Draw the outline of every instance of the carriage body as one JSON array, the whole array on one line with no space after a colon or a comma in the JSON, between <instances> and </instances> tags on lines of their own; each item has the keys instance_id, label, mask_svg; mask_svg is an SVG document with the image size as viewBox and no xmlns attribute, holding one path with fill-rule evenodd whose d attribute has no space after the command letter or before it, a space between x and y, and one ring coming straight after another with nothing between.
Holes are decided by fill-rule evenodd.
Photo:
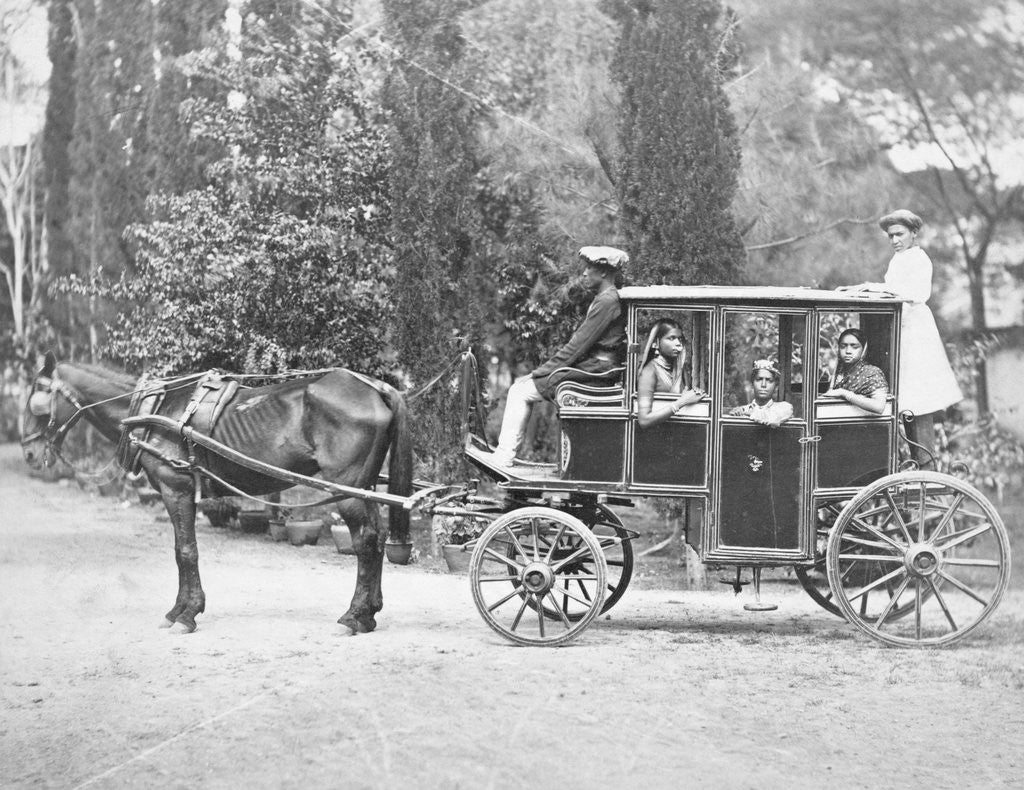
<instances>
[{"instance_id":1,"label":"carriage body","mask_svg":"<svg viewBox=\"0 0 1024 790\"><path fill-rule=\"evenodd\" d=\"M674 497L691 499L696 507L688 521L687 539L706 563L785 566L815 559L817 513L823 502L848 499L863 486L897 470L897 381L901 300L892 297L800 288L647 286L622 288L620 296L627 318L627 362L620 382L602 385L562 384L556 396L561 435L557 465L524 467L503 475L505 487L525 495L562 491L600 497ZM666 422L644 429L638 425L637 385L648 326L664 316L680 323L687 338L689 383L707 393L701 402L685 406ZM859 327L869 336L866 361L882 369L891 388L884 413L878 416L822 395L829 381L838 334L847 327ZM774 429L728 413L751 400L748 376L754 358L777 360L781 376L775 400L790 402L795 416ZM657 393L654 404L674 400L674 395ZM471 461L483 457L469 449Z\"/></svg>"},{"instance_id":2,"label":"carriage body","mask_svg":"<svg viewBox=\"0 0 1024 790\"><path fill-rule=\"evenodd\" d=\"M758 587L762 567L793 566L803 586L819 604L882 641L900 645L944 644L959 639L985 619L999 602L1009 576L1009 544L1004 525L985 496L961 479L901 462L899 394L900 322L903 300L889 295L778 287L650 286L623 288L619 293L627 318L627 360L619 381L561 384L555 394L561 438L557 463L494 467L479 428L465 432L465 457L499 482L507 494L504 513L481 536L472 561L471 582L479 612L494 629L517 642L549 644L572 638L596 615L620 599L632 573L631 535L608 507L649 496L685 500L686 541L708 564L740 568L751 567ZM643 429L638 423L638 382L648 328L666 316L683 326L689 359L684 375L688 385L708 393L701 401L681 408L666 421ZM839 334L854 326L868 338L864 361L881 369L890 387L883 412L878 415L824 395L831 383ZM776 428L729 413L752 399L748 376L755 358L775 360L781 375L774 399L791 404L794 416ZM515 595L489 600L488 591L511 580ZM530 609L538 615L536 633L523 636ZM675 400L675 395L655 393L655 403ZM504 621L497 613L509 605L512 610Z\"/></svg>"}]
</instances>

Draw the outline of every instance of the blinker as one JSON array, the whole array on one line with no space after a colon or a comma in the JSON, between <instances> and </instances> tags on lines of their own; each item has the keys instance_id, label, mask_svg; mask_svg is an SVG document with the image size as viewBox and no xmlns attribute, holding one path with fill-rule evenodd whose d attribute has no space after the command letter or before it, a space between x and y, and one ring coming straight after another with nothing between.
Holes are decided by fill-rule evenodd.
<instances>
[{"instance_id":1,"label":"blinker","mask_svg":"<svg viewBox=\"0 0 1024 790\"><path fill-rule=\"evenodd\" d=\"M41 417L48 416L50 412L50 393L42 391L37 391L30 396L29 403L29 410L34 416Z\"/></svg>"}]
</instances>

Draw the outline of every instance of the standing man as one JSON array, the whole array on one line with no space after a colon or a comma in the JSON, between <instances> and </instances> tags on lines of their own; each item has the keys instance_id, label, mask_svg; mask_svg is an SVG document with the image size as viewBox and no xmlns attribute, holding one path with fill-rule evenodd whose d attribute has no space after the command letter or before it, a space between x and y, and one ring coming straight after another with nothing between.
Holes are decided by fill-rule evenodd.
<instances>
[{"instance_id":1,"label":"standing man","mask_svg":"<svg viewBox=\"0 0 1024 790\"><path fill-rule=\"evenodd\" d=\"M622 366L625 356L625 317L621 309L617 288L622 286L622 268L630 260L625 252L611 247L589 246L580 249L579 254L585 265L584 277L595 295L583 322L568 341L546 362L531 373L516 380L509 389L494 461L501 466L511 466L522 443L532 404L544 399L552 400L557 386L564 381L583 381Z\"/></svg>"}]
</instances>

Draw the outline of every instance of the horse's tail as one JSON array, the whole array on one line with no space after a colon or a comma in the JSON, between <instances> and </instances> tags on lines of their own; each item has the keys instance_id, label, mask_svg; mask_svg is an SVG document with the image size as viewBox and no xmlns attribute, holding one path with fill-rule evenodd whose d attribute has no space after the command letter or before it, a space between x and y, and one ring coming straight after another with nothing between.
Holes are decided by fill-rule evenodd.
<instances>
[{"instance_id":1,"label":"horse's tail","mask_svg":"<svg viewBox=\"0 0 1024 790\"><path fill-rule=\"evenodd\" d=\"M404 397L395 388L388 388L388 403L393 415L389 428L390 445L389 450L388 493L405 497L411 496L413 489L413 460L411 436L408 423L408 410ZM410 511L400 507L389 507L389 532L391 541L404 542L409 541Z\"/></svg>"}]
</instances>

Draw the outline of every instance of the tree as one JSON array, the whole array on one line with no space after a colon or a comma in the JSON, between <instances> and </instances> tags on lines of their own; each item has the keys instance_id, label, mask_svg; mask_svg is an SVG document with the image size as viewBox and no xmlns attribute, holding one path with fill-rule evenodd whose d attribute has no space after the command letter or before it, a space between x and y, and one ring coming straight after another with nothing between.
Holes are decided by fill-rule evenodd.
<instances>
[{"instance_id":1,"label":"tree","mask_svg":"<svg viewBox=\"0 0 1024 790\"><path fill-rule=\"evenodd\" d=\"M148 191L144 163L139 147L145 135L145 96L152 81L151 0L78 0L75 5L75 116L69 151L71 170L68 188L69 236L73 241L71 270L91 277L101 269L118 272L127 264L127 251L122 242L122 232L129 223L143 219L145 197ZM106 305L93 296L88 303L76 305L71 331L75 336L83 325L88 329L88 357L99 357L100 331L105 316L110 316Z\"/></svg>"},{"instance_id":2,"label":"tree","mask_svg":"<svg viewBox=\"0 0 1024 790\"><path fill-rule=\"evenodd\" d=\"M921 209L933 223L945 222L952 231L969 287L973 330L982 331L987 327L986 306L987 265L993 245L1008 228L1024 220L1024 173L1001 162L1017 142L1024 115L1024 32L1020 27L1024 5L1017 0L998 0L969 4L951 0L910 0L896 4L873 0L836 2L797 4L791 9L814 34L807 39L805 55L811 63L830 74L851 106L879 132L881 142L920 188L914 172L925 171L931 185L917 194L928 202ZM982 385L978 394L979 408L987 410L987 396Z\"/></svg>"},{"instance_id":3,"label":"tree","mask_svg":"<svg viewBox=\"0 0 1024 790\"><path fill-rule=\"evenodd\" d=\"M748 254L745 279L757 285L809 285L825 288L879 278L879 265L887 246L874 221L891 205L902 203L907 191L878 145L877 134L839 97L828 77L806 66L803 41L816 31L803 31L798 21L779 14L779 7L754 0L732 0L739 16L742 57L739 72L726 86L740 128L743 153L739 189L733 205Z\"/></svg>"},{"instance_id":4,"label":"tree","mask_svg":"<svg viewBox=\"0 0 1024 790\"><path fill-rule=\"evenodd\" d=\"M10 307L10 316L14 345L24 351L30 320L38 305L45 262L40 249L40 237L37 219L36 183L38 168L38 120L35 112L40 105L41 84L26 62L24 53L17 50L17 38L25 34L28 27L41 19L40 9L25 2L0 12L0 103L5 121L0 132L0 205L3 211L3 225L10 240L10 257L0 256L0 263Z\"/></svg>"},{"instance_id":5,"label":"tree","mask_svg":"<svg viewBox=\"0 0 1024 790\"><path fill-rule=\"evenodd\" d=\"M229 100L199 97L191 108L192 134L223 151L220 159L208 168L208 186L181 194L161 193L150 202L152 220L129 227L127 237L136 271L98 290L118 300L124 309L111 327L107 352L136 366L161 374L211 366L260 372L342 365L380 375L391 367L382 346L390 311L390 249L387 237L390 215L386 173L387 144L379 109L363 95L359 63L372 56L347 37L349 17L308 3L259 2L244 6L241 57L232 57L228 39L180 64L189 78L201 79L233 90Z\"/></svg>"},{"instance_id":6,"label":"tree","mask_svg":"<svg viewBox=\"0 0 1024 790\"><path fill-rule=\"evenodd\" d=\"M144 151L146 158L147 180L151 190L179 194L203 184L205 167L220 154L219 147L203 137L190 135L189 112L197 97L216 98L217 91L224 87L203 80L199 74L186 75L178 65L178 60L204 48L213 32L224 25L227 0L164 0L156 4L152 47L158 67L147 98Z\"/></svg>"},{"instance_id":7,"label":"tree","mask_svg":"<svg viewBox=\"0 0 1024 790\"><path fill-rule=\"evenodd\" d=\"M449 364L458 349L456 339L463 336L471 342L479 339L493 285L486 280L480 240L483 232L478 197L480 164L477 154L475 130L481 117L481 106L467 95L473 84L465 58L466 43L459 26L459 16L470 4L462 0L384 0L385 32L395 47L395 60L385 82L384 95L390 118L390 187L394 202L392 224L396 264L394 342L400 362L413 387L422 387ZM427 473L443 477L451 473L458 457L458 411L454 393L444 386L428 391L413 404L416 452Z\"/></svg>"},{"instance_id":8,"label":"tree","mask_svg":"<svg viewBox=\"0 0 1024 790\"><path fill-rule=\"evenodd\" d=\"M620 123L621 160L615 172L621 219L634 261L631 269L648 282L695 283L727 283L736 279L744 261L744 249L731 211L741 161L737 129L722 84L736 63L734 19L723 13L717 0L610 0L603 6L623 23L622 35L612 67L613 77L623 90Z\"/></svg>"}]
</instances>

